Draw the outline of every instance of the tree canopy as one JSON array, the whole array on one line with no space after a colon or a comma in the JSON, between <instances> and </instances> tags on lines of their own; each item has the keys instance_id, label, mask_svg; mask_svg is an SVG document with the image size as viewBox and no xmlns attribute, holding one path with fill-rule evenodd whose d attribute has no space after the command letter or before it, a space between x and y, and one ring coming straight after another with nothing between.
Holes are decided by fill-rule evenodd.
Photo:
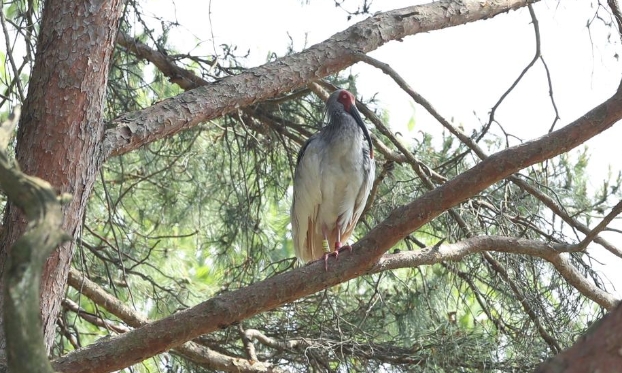
<instances>
[{"instance_id":1,"label":"tree canopy","mask_svg":"<svg viewBox=\"0 0 622 373\"><path fill-rule=\"evenodd\" d=\"M606 131L622 118L622 91L618 88L578 116L555 102L562 85L549 67L539 22L556 20L547 9L580 5L550 1L441 1L392 10L376 9L377 4L364 0L335 1L336 10L344 19L342 31L310 47L298 48L294 39L285 55L270 54L262 65L250 66L248 52L230 43L217 45L213 34L197 35L196 48L182 51L170 39L185 26L172 17L147 11L141 1L107 0L91 7L64 0L4 2L0 18L6 49L0 53L0 111L6 116L23 104L21 119L6 153L0 126L0 160L16 158L23 173L48 181L61 200L63 224L42 225L59 243L64 230L72 240L60 245L45 263L40 297L44 340L54 370L64 372L156 371L175 372L498 372L547 371L553 363L569 372L591 363L615 373L622 366L619 297L597 265L604 251L617 262L622 256L618 242L615 220L622 210L619 171L595 178L588 140ZM372 133L377 169L371 195L354 235L352 253L344 252L337 260L301 266L294 257L289 217L292 178L298 150L324 123L324 99L338 87L352 91ZM505 71L497 79L505 83L475 127L442 111L446 104L432 101L387 60L369 52L419 34L476 23L488 28L486 18L515 17L519 12L533 46L520 71ZM8 259L28 251L15 243L28 227L30 233L46 212L57 214L58 206L29 210L10 183L0 183L4 219L0 243L5 310L13 306ZM620 81L618 55L622 17L615 0L606 4L597 2L582 18L593 47L593 64L617 67L610 74ZM396 123L390 109L376 95L386 87L364 85L365 77L350 68L354 64L379 71L409 99L413 109L409 123ZM531 114L540 132L526 135L502 110L515 110L508 98L523 88L545 99L546 110L537 106ZM0 362L19 372L10 341L24 323L5 311L2 321L6 335L0 340ZM0 165L18 180L23 176L11 161ZM484 59L480 71L464 71L474 77L488 73ZM436 71L439 83L451 90L453 84ZM586 363L574 350L594 351ZM539 85L525 82L539 68ZM505 32L499 22L487 32ZM434 130L420 132L423 120ZM605 338L612 348L597 346Z\"/></svg>"}]
</instances>

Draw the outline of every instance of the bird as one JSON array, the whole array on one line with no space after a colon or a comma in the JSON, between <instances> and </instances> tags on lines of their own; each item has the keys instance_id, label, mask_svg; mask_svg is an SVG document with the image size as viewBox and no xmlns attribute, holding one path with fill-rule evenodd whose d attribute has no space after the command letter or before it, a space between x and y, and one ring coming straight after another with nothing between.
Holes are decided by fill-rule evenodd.
<instances>
[{"instance_id":1,"label":"bird","mask_svg":"<svg viewBox=\"0 0 622 373\"><path fill-rule=\"evenodd\" d=\"M365 207L374 180L375 168L374 154L370 134L357 109L354 94L344 89L339 89L332 93L326 102L325 115L327 123L321 130L306 141L298 154L294 175L293 188L293 201L291 207L292 238L296 256L303 263L323 259L328 271L328 257L332 255L337 258L340 251L346 248L351 251L351 245L344 246L351 235Z\"/></svg>"}]
</instances>

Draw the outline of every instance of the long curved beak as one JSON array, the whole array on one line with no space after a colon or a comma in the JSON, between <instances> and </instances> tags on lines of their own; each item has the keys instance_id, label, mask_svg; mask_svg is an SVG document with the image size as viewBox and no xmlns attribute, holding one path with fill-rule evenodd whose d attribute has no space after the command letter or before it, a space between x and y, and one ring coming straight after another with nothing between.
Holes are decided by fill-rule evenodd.
<instances>
[{"instance_id":1,"label":"long curved beak","mask_svg":"<svg viewBox=\"0 0 622 373\"><path fill-rule=\"evenodd\" d=\"M367 128L363 121L357 108L355 104L351 104L349 112L350 113L357 123L362 130L367 141L369 146L370 156L373 160L374 157L371 138Z\"/></svg>"}]
</instances>

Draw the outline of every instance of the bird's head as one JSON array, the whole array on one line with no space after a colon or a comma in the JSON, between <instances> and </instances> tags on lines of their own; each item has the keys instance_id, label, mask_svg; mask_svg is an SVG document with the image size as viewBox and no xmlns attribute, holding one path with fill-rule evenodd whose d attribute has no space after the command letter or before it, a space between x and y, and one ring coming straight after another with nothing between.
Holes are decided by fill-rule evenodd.
<instances>
[{"instance_id":1,"label":"bird's head","mask_svg":"<svg viewBox=\"0 0 622 373\"><path fill-rule=\"evenodd\" d=\"M354 95L350 92L346 90L342 89L335 92L337 96L337 102L341 103L343 106L345 111L349 113L353 109L351 108L356 106L356 101Z\"/></svg>"},{"instance_id":2,"label":"bird's head","mask_svg":"<svg viewBox=\"0 0 622 373\"><path fill-rule=\"evenodd\" d=\"M369 146L370 156L373 160L374 157L371 138L367 128L364 123L356 106L356 100L353 94L346 90L342 89L334 92L329 98L327 105L330 105L331 101L334 100L343 106L344 111L351 115L356 122L362 130L367 141Z\"/></svg>"}]
</instances>

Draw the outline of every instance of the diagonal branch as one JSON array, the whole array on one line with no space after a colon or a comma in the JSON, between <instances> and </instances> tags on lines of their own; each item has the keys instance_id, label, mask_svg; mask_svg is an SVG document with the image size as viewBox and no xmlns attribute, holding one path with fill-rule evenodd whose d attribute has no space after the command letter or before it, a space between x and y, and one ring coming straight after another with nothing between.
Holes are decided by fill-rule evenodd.
<instances>
[{"instance_id":1,"label":"diagonal branch","mask_svg":"<svg viewBox=\"0 0 622 373\"><path fill-rule=\"evenodd\" d=\"M606 229L609 223L619 215L622 211L622 200L614 206L607 216L605 216L597 226L587 234L585 238L579 244L581 248L586 249L590 242L592 242L597 237L599 233Z\"/></svg>"},{"instance_id":2,"label":"diagonal branch","mask_svg":"<svg viewBox=\"0 0 622 373\"><path fill-rule=\"evenodd\" d=\"M622 303L620 303L610 312L591 326L586 333L576 340L572 347L553 357L542 363L535 369L534 373L574 373L597 372L608 372L615 373L621 371L622 355L620 352L622 348L622 333L619 332L622 327Z\"/></svg>"},{"instance_id":3,"label":"diagonal branch","mask_svg":"<svg viewBox=\"0 0 622 373\"><path fill-rule=\"evenodd\" d=\"M384 253L407 235L433 219L443 212L521 169L568 151L609 128L622 117L622 90L618 90L616 94L569 125L537 139L499 152L487 158L469 170L406 205L396 209L384 220L353 246L354 250L351 254L344 253L343 260L332 262L328 271L324 271L324 263L316 262L304 267L283 273L238 290L221 294L200 304L132 331L94 344L55 360L55 368L67 372L103 372L96 367L84 365L91 355L112 362L109 368L120 369L181 344L198 336L227 326L268 310L367 273L378 261Z\"/></svg>"},{"instance_id":4,"label":"diagonal branch","mask_svg":"<svg viewBox=\"0 0 622 373\"><path fill-rule=\"evenodd\" d=\"M270 371L276 373L281 371L278 367L274 367L269 364L258 361L251 361L235 357L228 356L220 353L194 342L188 342L173 349L172 353L180 355L196 364L208 369L214 369L229 372L244 372L249 373ZM68 284L75 289L98 305L104 308L130 326L136 328L146 325L150 322L147 318L128 307L77 270L71 267L68 279ZM125 331L121 329L117 328L115 330L120 333ZM103 367L105 363L98 362L97 364ZM69 305L70 301L65 300Z\"/></svg>"},{"instance_id":5,"label":"diagonal branch","mask_svg":"<svg viewBox=\"0 0 622 373\"><path fill-rule=\"evenodd\" d=\"M103 149L103 158L123 154L146 144L230 112L240 107L244 107L284 93L313 81L338 72L356 62L355 53L366 53L376 49L388 42L419 33L446 28L492 17L510 10L525 6L532 1L524 0L471 0L459 1L444 0L436 2L380 13L356 24L324 41L303 51L246 71L238 75L228 77L214 83L185 92L173 98L162 101L148 108L121 116L113 121L114 128L106 131Z\"/></svg>"},{"instance_id":6,"label":"diagonal branch","mask_svg":"<svg viewBox=\"0 0 622 373\"><path fill-rule=\"evenodd\" d=\"M192 71L179 67L170 57L163 53L152 48L147 45L136 40L125 34L120 34L117 38L117 44L121 46L139 58L144 59L154 64L164 75L168 77L170 82L174 83L184 90L189 90L208 85L209 82L199 77ZM279 123L282 119L272 118L256 106L252 108L248 106L242 110L242 114L250 119L255 118L279 133L302 145L304 140L290 131L288 127L296 126L292 123ZM372 138L375 148L388 159L399 162L404 162L406 158L402 155L393 151L372 134ZM329 96L321 89L317 83L309 83L310 88L325 101ZM311 135L301 128L295 128L308 137ZM374 114L369 109L363 108L363 112ZM284 99L291 99L293 95L286 95ZM279 100L274 99L268 101L274 104ZM338 89L331 85L330 90ZM304 89L298 93L306 93ZM373 121L369 114L365 115ZM324 82L320 81L321 83L328 84Z\"/></svg>"},{"instance_id":7,"label":"diagonal branch","mask_svg":"<svg viewBox=\"0 0 622 373\"><path fill-rule=\"evenodd\" d=\"M501 96L497 102L492 108L489 115L489 120L475 141L478 142L482 139L490 128L492 123L496 121L495 116L496 111L507 97L518 85L526 74L535 64L540 57L541 59L541 45L540 38L539 23L531 4L529 4L528 7L534 28L535 36L536 48L534 57L532 59L522 71L513 83Z\"/></svg>"},{"instance_id":8,"label":"diagonal branch","mask_svg":"<svg viewBox=\"0 0 622 373\"><path fill-rule=\"evenodd\" d=\"M117 36L116 43L139 58L147 60L155 65L164 75L168 77L170 82L179 85L182 89L187 90L193 89L201 86L208 85L207 81L199 77L193 72L178 66L165 54L153 49L147 45L139 41L132 38L123 32L119 32Z\"/></svg>"},{"instance_id":9,"label":"diagonal branch","mask_svg":"<svg viewBox=\"0 0 622 373\"><path fill-rule=\"evenodd\" d=\"M362 61L381 70L395 81L398 86L403 90L417 103L423 107L445 128L455 136L478 156L482 160L486 159L488 156L484 150L470 137L461 130L454 126L437 111L432 104L421 95L410 87L408 83L392 68L388 64L384 63L364 54L358 54L357 58ZM507 179L536 198L567 223L574 228L587 235L591 232L590 228L572 217L569 213L552 198L516 175L510 175ZM622 258L622 250L601 237L597 234L591 239L602 246L615 255Z\"/></svg>"}]
</instances>

